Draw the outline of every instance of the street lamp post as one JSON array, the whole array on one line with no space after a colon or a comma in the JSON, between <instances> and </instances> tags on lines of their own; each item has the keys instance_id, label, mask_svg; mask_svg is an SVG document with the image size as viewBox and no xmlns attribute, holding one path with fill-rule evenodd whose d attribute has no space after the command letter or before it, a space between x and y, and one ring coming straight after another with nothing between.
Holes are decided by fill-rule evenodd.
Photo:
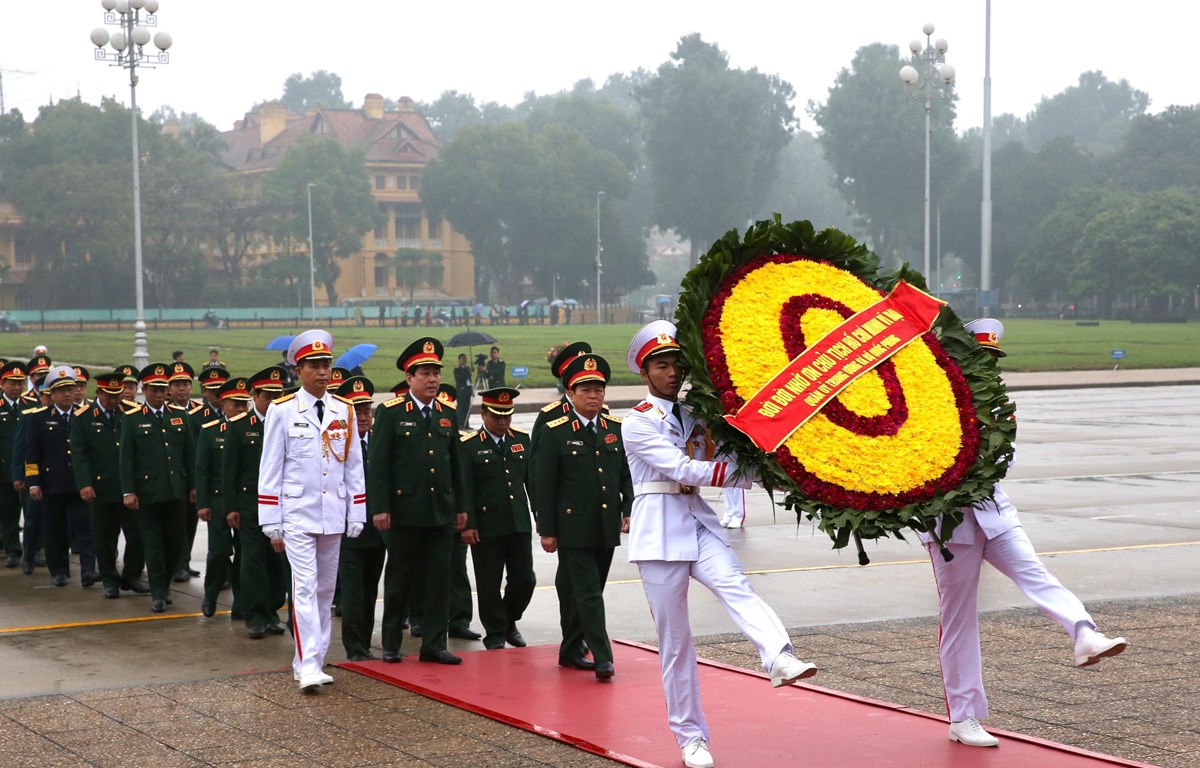
<instances>
[{"instance_id":1,"label":"street lamp post","mask_svg":"<svg viewBox=\"0 0 1200 768\"><path fill-rule=\"evenodd\" d=\"M603 248L602 246L600 224L601 199L605 192L598 190L596 198L596 294L597 324L601 323L601 290L602 256Z\"/></svg>"},{"instance_id":2,"label":"street lamp post","mask_svg":"<svg viewBox=\"0 0 1200 768\"><path fill-rule=\"evenodd\" d=\"M924 192L924 228L923 273L928 281L930 274L930 182L931 108L933 99L948 96L955 77L954 66L945 63L945 54L948 49L948 42L943 37L933 41L931 36L935 29L933 23L926 23L923 28L926 39L925 45L915 38L909 45L913 64L902 66L899 75L914 97L924 101L925 124Z\"/></svg>"},{"instance_id":3,"label":"street lamp post","mask_svg":"<svg viewBox=\"0 0 1200 768\"><path fill-rule=\"evenodd\" d=\"M311 190L316 184L308 182L306 186L307 198L308 224L309 256L310 266L310 301L311 305L310 310L311 318L315 324L315 271L314 248Z\"/></svg>"},{"instance_id":4,"label":"street lamp post","mask_svg":"<svg viewBox=\"0 0 1200 768\"><path fill-rule=\"evenodd\" d=\"M136 101L137 67L170 63L167 51L173 43L170 35L162 30L153 35L153 43L157 51L147 51L146 47L151 41L150 27L157 27L158 0L101 0L105 25L116 26L121 30L111 34L103 27L95 28L89 36L95 47L94 58L129 70L131 97L130 101L134 215L134 244L136 315L133 359L134 365L140 369L148 365L149 359L144 308L140 178L138 139L138 114ZM106 49L105 45L111 45L111 51Z\"/></svg>"}]
</instances>

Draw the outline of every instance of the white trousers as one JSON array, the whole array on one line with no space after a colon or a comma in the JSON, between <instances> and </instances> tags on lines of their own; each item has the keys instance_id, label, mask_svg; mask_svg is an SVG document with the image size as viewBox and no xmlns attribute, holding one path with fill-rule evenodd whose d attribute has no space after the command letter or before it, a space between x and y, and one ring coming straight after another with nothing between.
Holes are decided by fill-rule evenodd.
<instances>
[{"instance_id":1,"label":"white trousers","mask_svg":"<svg viewBox=\"0 0 1200 768\"><path fill-rule=\"evenodd\" d=\"M734 525L739 526L744 525L746 515L745 506L745 490L740 488L728 487L724 489L724 509L719 522L724 526Z\"/></svg>"},{"instance_id":2,"label":"white trousers","mask_svg":"<svg viewBox=\"0 0 1200 768\"><path fill-rule=\"evenodd\" d=\"M331 637L331 610L336 584L342 534L317 534L285 531L284 536L286 551L292 574L292 620L295 649L293 668L295 675L300 678L322 672Z\"/></svg>"},{"instance_id":3,"label":"white trousers","mask_svg":"<svg viewBox=\"0 0 1200 768\"><path fill-rule=\"evenodd\" d=\"M764 669L768 669L779 653L793 650L788 634L775 612L755 594L734 551L703 526L697 524L698 561L637 561L638 568L657 632L663 685L667 705L669 725L681 748L698 738L711 739L701 703L698 668L690 624L688 605L689 578L694 578L716 596L742 632L758 650Z\"/></svg>"},{"instance_id":4,"label":"white trousers","mask_svg":"<svg viewBox=\"0 0 1200 768\"><path fill-rule=\"evenodd\" d=\"M979 580L982 562L986 561L1007 577L1047 616L1061 625L1073 640L1080 622L1094 629L1095 625L1081 601L1052 575L1037 556L1031 542L1021 527L1015 527L991 539L984 539L980 531L976 544L948 544L954 560L946 563L934 542L927 544L938 589L940 620L939 656L949 716L952 722L987 717L988 709L982 678L982 664L977 602Z\"/></svg>"}]
</instances>

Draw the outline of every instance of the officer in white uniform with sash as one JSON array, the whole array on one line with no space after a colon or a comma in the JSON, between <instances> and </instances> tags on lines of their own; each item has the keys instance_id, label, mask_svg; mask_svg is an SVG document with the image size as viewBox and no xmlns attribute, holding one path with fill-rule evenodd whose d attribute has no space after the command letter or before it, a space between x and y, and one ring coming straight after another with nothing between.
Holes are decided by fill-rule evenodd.
<instances>
[{"instance_id":1,"label":"officer in white uniform with sash","mask_svg":"<svg viewBox=\"0 0 1200 768\"><path fill-rule=\"evenodd\" d=\"M365 484L361 447L351 402L326 391L331 376L332 338L325 330L309 330L295 337L287 352L287 361L295 366L302 388L270 405L266 415L258 489L259 523L277 551L286 551L292 572L293 628L295 638L294 677L307 693L334 680L323 672L324 660L330 643L331 610L343 533L352 539L361 534L365 523Z\"/></svg>"},{"instance_id":2,"label":"officer in white uniform with sash","mask_svg":"<svg viewBox=\"0 0 1200 768\"><path fill-rule=\"evenodd\" d=\"M749 488L751 478L735 476L736 464L714 460L714 446L704 423L695 419L676 399L682 384L678 361L680 351L674 324L655 320L637 332L627 352L629 370L640 374L650 389L647 398L624 416L623 435L635 493L629 539L629 560L637 564L657 631L663 683L669 722L688 768L708 768L714 765L708 748L709 730L701 705L698 669L688 613L687 595L690 577L707 587L724 606L744 635L755 645L775 687L815 675L816 666L796 660L787 631L774 611L754 592L712 508L697 494L697 486Z\"/></svg>"}]
</instances>

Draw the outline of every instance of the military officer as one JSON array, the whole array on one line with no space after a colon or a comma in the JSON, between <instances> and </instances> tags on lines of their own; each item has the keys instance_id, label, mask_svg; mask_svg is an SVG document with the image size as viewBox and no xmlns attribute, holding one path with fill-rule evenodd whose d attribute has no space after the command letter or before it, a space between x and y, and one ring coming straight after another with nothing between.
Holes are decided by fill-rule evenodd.
<instances>
[{"instance_id":1,"label":"military officer","mask_svg":"<svg viewBox=\"0 0 1200 768\"><path fill-rule=\"evenodd\" d=\"M73 399L76 406L87 405L87 385L90 378L90 372L86 367L80 366L74 366L74 370L76 378L76 387Z\"/></svg>"},{"instance_id":2,"label":"military officer","mask_svg":"<svg viewBox=\"0 0 1200 768\"><path fill-rule=\"evenodd\" d=\"M611 648L605 624L604 587L615 548L620 542L620 534L628 531L633 494L619 420L601 413L610 367L600 355L585 353L573 358L564 368L562 382L572 401L572 412L547 423L534 454L537 481L534 487L534 504L543 551L559 554L556 584L559 594L562 635L558 659L561 666L594 670L597 680L609 681L615 673ZM585 659L584 639L593 654L592 662Z\"/></svg>"},{"instance_id":3,"label":"military officer","mask_svg":"<svg viewBox=\"0 0 1200 768\"><path fill-rule=\"evenodd\" d=\"M0 402L0 476L3 480L0 484L0 543L5 551L5 568L16 568L20 562L22 551L20 536L21 508L21 497L11 480L13 451L21 409L20 398L27 378L26 365L19 361L9 361L0 368L0 388L3 398Z\"/></svg>"},{"instance_id":4,"label":"military officer","mask_svg":"<svg viewBox=\"0 0 1200 768\"><path fill-rule=\"evenodd\" d=\"M536 442L545 426L549 422L571 413L571 406L569 393L565 393L556 400L547 404L540 409L531 432L531 437L536 448ZM593 349L587 341L576 341L564 346L551 362L551 369L556 379L561 382L565 367L569 362L581 354L590 353ZM603 410L607 413L608 409L606 405Z\"/></svg>"},{"instance_id":5,"label":"military officer","mask_svg":"<svg viewBox=\"0 0 1200 768\"><path fill-rule=\"evenodd\" d=\"M242 615L230 614L233 620L244 619L248 636L252 639L260 639L269 634L283 635L285 630L278 617L278 610L285 600L289 572L286 558L272 548L270 540L262 533L258 512L258 484L265 414L272 402L282 396L287 371L281 366L270 366L247 378L252 398L250 411L231 418L227 427L221 474L226 520L230 528L234 530L241 545L240 588L239 602Z\"/></svg>"},{"instance_id":6,"label":"military officer","mask_svg":"<svg viewBox=\"0 0 1200 768\"><path fill-rule=\"evenodd\" d=\"M192 441L196 440L200 427L208 419L199 411L206 406L191 399L191 395L195 374L191 365L183 361L181 355L170 365L168 379L168 402L184 409L187 413L187 422ZM173 580L178 583L188 582L190 578L200 576L200 572L192 568L190 562L199 519L196 504L188 502L185 509L185 539L178 554L174 569Z\"/></svg>"},{"instance_id":7,"label":"military officer","mask_svg":"<svg viewBox=\"0 0 1200 768\"><path fill-rule=\"evenodd\" d=\"M74 369L64 366L55 366L43 383L51 395L52 405L30 411L26 430L25 461L25 482L32 500L41 502L45 529L46 558L55 586L65 586L70 576L69 551L73 537L80 560L81 586L90 587L97 581L95 546L87 505L79 496L72 468L70 445L71 420L76 388L76 375Z\"/></svg>"},{"instance_id":8,"label":"military officer","mask_svg":"<svg viewBox=\"0 0 1200 768\"><path fill-rule=\"evenodd\" d=\"M201 422L201 426L224 412L221 388L231 378L228 370L221 365L204 367L197 378L201 386L203 401L191 411L194 419ZM246 402L248 401L235 398L234 402Z\"/></svg>"},{"instance_id":9,"label":"military officer","mask_svg":"<svg viewBox=\"0 0 1200 768\"><path fill-rule=\"evenodd\" d=\"M91 403L77 409L72 420L70 439L74 477L81 499L90 505L100 577L106 599L118 598L122 589L140 594L150 593L149 586L140 579L145 561L141 530L135 513L123 504L120 480L120 442L123 413L119 403L125 376L120 370L96 375L96 397ZM126 540L119 574L116 565L118 541L122 533Z\"/></svg>"},{"instance_id":10,"label":"military officer","mask_svg":"<svg viewBox=\"0 0 1200 768\"><path fill-rule=\"evenodd\" d=\"M25 460L28 428L30 414L39 409L50 405L48 390L43 392L40 385L49 369L47 357L35 357L30 361L36 365L45 365L38 377L29 376L28 383L32 388L21 394L20 401L21 413L17 423L11 459L11 483L20 496L24 519L20 565L24 575L31 575L35 567L45 565L46 561L41 551L44 543L41 502L31 499L25 481Z\"/></svg>"},{"instance_id":11,"label":"military officer","mask_svg":"<svg viewBox=\"0 0 1200 768\"><path fill-rule=\"evenodd\" d=\"M692 577L712 591L756 650L775 687L814 675L817 668L795 658L789 636L775 612L754 593L713 509L696 492L698 486L746 488L751 478L737 476L735 464L714 460L712 443L704 423L696 419L677 398L683 382L678 363L680 352L674 324L659 319L644 326L633 338L627 354L628 369L641 375L649 390L646 398L626 415L622 429L636 496L629 540L629 560L637 564L658 635L663 686L667 702L668 720L688 768L712 768L708 726L701 706L698 670L688 614L688 583Z\"/></svg>"},{"instance_id":12,"label":"military officer","mask_svg":"<svg viewBox=\"0 0 1200 768\"><path fill-rule=\"evenodd\" d=\"M327 391L332 364L333 338L324 330L310 330L296 336L288 347L288 362L295 365L302 389L276 401L269 407L265 423L258 489L259 521L277 553L285 548L292 573L292 624L295 641L293 672L302 690L309 692L334 680L322 671L331 636L332 602L343 535L357 539L365 525L365 480L356 419L351 402Z\"/></svg>"},{"instance_id":13,"label":"military officer","mask_svg":"<svg viewBox=\"0 0 1200 768\"><path fill-rule=\"evenodd\" d=\"M125 411L122 421L120 456L120 474L124 505L136 512L142 533L152 599L151 610L157 614L165 611L170 598L169 591L173 567L186 540L185 520L186 506L194 501L194 446L187 422L187 410L167 401L168 380L172 370L172 364L154 363L141 370L139 377L146 403Z\"/></svg>"},{"instance_id":14,"label":"military officer","mask_svg":"<svg viewBox=\"0 0 1200 768\"><path fill-rule=\"evenodd\" d=\"M483 641L487 650L502 649L506 643L516 647L527 646L517 626L532 598L536 583L532 555L532 528L528 497L528 468L531 454L528 434L510 427L518 389L499 387L481 393L482 428L461 438L460 444L464 477L463 504L467 510L467 525L460 538L471 547L481 620L485 630ZM502 583L507 574L506 585L502 594Z\"/></svg>"},{"instance_id":15,"label":"military officer","mask_svg":"<svg viewBox=\"0 0 1200 768\"><path fill-rule=\"evenodd\" d=\"M229 419L246 412L251 398L246 378L226 378L216 387L205 388L206 400L210 389L214 390L221 403L221 409L213 419L203 424L196 440L196 505L199 519L206 523L208 534L208 546L204 579L204 595L201 605L202 614L209 619L215 614L217 597L227 583L232 589L232 612L241 613L238 598L240 593L238 568L240 564L240 547L235 530L230 527L226 519L223 482L221 478L223 451L226 444ZM225 372L222 368L214 367L204 370L202 378L211 371Z\"/></svg>"},{"instance_id":16,"label":"military officer","mask_svg":"<svg viewBox=\"0 0 1200 768\"><path fill-rule=\"evenodd\" d=\"M124 375L121 399L122 406L126 409L136 406L138 404L136 398L139 386L139 370L130 365L117 366L115 370L120 372Z\"/></svg>"},{"instance_id":17,"label":"military officer","mask_svg":"<svg viewBox=\"0 0 1200 768\"><path fill-rule=\"evenodd\" d=\"M376 527L383 532L388 551L386 570L383 627L383 661L400 662L401 626L419 574L424 576L423 611L424 625L419 659L445 664L460 664L462 659L446 649L451 552L453 542L466 523L466 514L456 493L464 486L457 445L458 437L455 407L437 400L444 348L439 340L423 336L410 344L396 361L410 388L406 395L386 401L378 408L368 471L368 506Z\"/></svg>"},{"instance_id":18,"label":"military officer","mask_svg":"<svg viewBox=\"0 0 1200 768\"><path fill-rule=\"evenodd\" d=\"M28 390L23 396L28 405L41 405L39 398L40 385L51 369L52 361L45 353L35 354L27 363L28 381Z\"/></svg>"},{"instance_id":19,"label":"military officer","mask_svg":"<svg viewBox=\"0 0 1200 768\"><path fill-rule=\"evenodd\" d=\"M375 605L386 558L386 547L380 534L368 515L362 535L356 538L343 538L339 564L339 576L341 585L342 641L347 658L351 661L378 660L370 650L375 624ZM370 380L361 376L353 376L345 380L337 393L352 402L364 460L364 467L370 463L369 452L373 418L372 412L374 387Z\"/></svg>"}]
</instances>

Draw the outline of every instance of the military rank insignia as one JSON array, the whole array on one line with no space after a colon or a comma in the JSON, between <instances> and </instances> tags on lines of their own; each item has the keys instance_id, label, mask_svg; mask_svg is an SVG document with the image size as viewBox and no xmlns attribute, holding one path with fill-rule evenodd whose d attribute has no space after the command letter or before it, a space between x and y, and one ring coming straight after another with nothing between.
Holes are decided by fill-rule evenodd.
<instances>
[{"instance_id":1,"label":"military rank insignia","mask_svg":"<svg viewBox=\"0 0 1200 768\"><path fill-rule=\"evenodd\" d=\"M512 443L511 446L511 453L519 453L524 451L524 446L519 443Z\"/></svg>"},{"instance_id":2,"label":"military rank insignia","mask_svg":"<svg viewBox=\"0 0 1200 768\"><path fill-rule=\"evenodd\" d=\"M182 418L176 417L169 420L172 426L179 426L183 424Z\"/></svg>"},{"instance_id":3,"label":"military rank insignia","mask_svg":"<svg viewBox=\"0 0 1200 768\"><path fill-rule=\"evenodd\" d=\"M443 427L448 428L453 426L452 422L446 418L441 418L439 422L439 426Z\"/></svg>"},{"instance_id":4,"label":"military rank insignia","mask_svg":"<svg viewBox=\"0 0 1200 768\"><path fill-rule=\"evenodd\" d=\"M618 442L619 438L616 434L609 433L605 435L605 444L610 444Z\"/></svg>"}]
</instances>

